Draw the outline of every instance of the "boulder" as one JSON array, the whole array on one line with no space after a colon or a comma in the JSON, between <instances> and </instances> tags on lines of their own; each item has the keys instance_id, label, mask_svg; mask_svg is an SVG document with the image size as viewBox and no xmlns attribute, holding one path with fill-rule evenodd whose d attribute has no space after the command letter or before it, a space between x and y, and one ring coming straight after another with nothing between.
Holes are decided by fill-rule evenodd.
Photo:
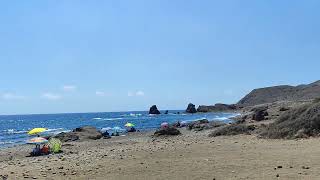
<instances>
[{"instance_id":1,"label":"boulder","mask_svg":"<svg viewBox=\"0 0 320 180\"><path fill-rule=\"evenodd\" d=\"M98 131L95 127L88 126L84 126L84 127L77 128L70 132L65 133L61 133L55 136L55 138L57 138L61 140L62 142L77 141L95 140L99 139L103 137L102 133Z\"/></svg>"},{"instance_id":2,"label":"boulder","mask_svg":"<svg viewBox=\"0 0 320 180\"><path fill-rule=\"evenodd\" d=\"M278 110L281 111L283 111L281 112L286 111L290 110L290 109L286 107L282 107Z\"/></svg>"},{"instance_id":3,"label":"boulder","mask_svg":"<svg viewBox=\"0 0 320 180\"><path fill-rule=\"evenodd\" d=\"M216 128L221 126L226 125L225 123L217 121L211 121L210 123L207 119L203 119L201 120L195 121L188 124L187 127L188 130L200 131L210 129Z\"/></svg>"},{"instance_id":4,"label":"boulder","mask_svg":"<svg viewBox=\"0 0 320 180\"><path fill-rule=\"evenodd\" d=\"M252 120L258 121L262 121L267 119L266 116L268 116L268 112L267 111L268 107L258 107L253 109L254 112L252 116Z\"/></svg>"},{"instance_id":5,"label":"boulder","mask_svg":"<svg viewBox=\"0 0 320 180\"><path fill-rule=\"evenodd\" d=\"M156 105L154 105L150 108L149 113L150 114L161 114L159 110L158 110Z\"/></svg>"},{"instance_id":6,"label":"boulder","mask_svg":"<svg viewBox=\"0 0 320 180\"><path fill-rule=\"evenodd\" d=\"M187 108L186 111L188 113L197 113L197 111L194 104L190 103L189 103Z\"/></svg>"},{"instance_id":7,"label":"boulder","mask_svg":"<svg viewBox=\"0 0 320 180\"><path fill-rule=\"evenodd\" d=\"M209 123L210 122L206 119L203 119L199 120L192 122L187 125L187 129L192 130L200 131L204 129L205 125Z\"/></svg>"},{"instance_id":8,"label":"boulder","mask_svg":"<svg viewBox=\"0 0 320 180\"><path fill-rule=\"evenodd\" d=\"M156 136L160 136L167 135L171 136L176 135L180 135L181 133L179 130L173 127L168 127L170 128L158 130L153 134Z\"/></svg>"}]
</instances>

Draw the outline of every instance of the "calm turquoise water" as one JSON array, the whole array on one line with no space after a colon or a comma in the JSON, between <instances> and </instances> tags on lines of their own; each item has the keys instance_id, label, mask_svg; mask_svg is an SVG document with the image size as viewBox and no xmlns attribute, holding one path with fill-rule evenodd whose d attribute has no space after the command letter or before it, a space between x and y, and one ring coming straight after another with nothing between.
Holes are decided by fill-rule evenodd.
<instances>
[{"instance_id":1,"label":"calm turquoise water","mask_svg":"<svg viewBox=\"0 0 320 180\"><path fill-rule=\"evenodd\" d=\"M20 115L0 116L0 147L5 147L20 144L24 144L28 138L27 131L36 127L43 127L48 128L48 134L56 134L62 132L71 130L81 126L88 125L97 127L98 129L102 128L119 126L124 128L124 124L128 122L134 123L139 130L151 130L159 127L162 122L167 122L172 123L178 121L192 121L204 118L214 121L218 121L231 122L229 118L236 115L231 113L211 113L187 114L174 114L180 111L169 111L169 114L155 115L149 115L148 112L141 111L142 112L117 112L95 113L83 113L61 114L30 115Z\"/></svg>"}]
</instances>

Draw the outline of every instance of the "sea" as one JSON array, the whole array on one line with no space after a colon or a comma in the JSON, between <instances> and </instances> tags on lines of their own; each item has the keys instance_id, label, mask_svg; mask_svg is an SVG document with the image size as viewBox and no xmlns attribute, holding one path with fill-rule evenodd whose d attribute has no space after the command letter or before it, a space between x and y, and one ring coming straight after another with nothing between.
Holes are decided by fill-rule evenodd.
<instances>
[{"instance_id":1,"label":"sea","mask_svg":"<svg viewBox=\"0 0 320 180\"><path fill-rule=\"evenodd\" d=\"M42 127L48 129L45 133L45 135L54 135L63 132L67 132L79 127L88 125L96 127L97 129L118 127L125 128L124 125L128 122L135 124L136 129L143 131L150 131L159 128L161 123L165 122L172 123L179 121L195 121L201 119L207 119L210 121L220 121L228 123L233 121L230 118L238 115L234 113L200 113L192 114L180 113L184 111L171 111L167 114L155 115L150 115L145 111L134 111L132 112L109 112L87 113L76 113L54 114L19 115L0 115L0 148L2 148L25 144L27 140L31 138L27 133L30 129Z\"/></svg>"}]
</instances>

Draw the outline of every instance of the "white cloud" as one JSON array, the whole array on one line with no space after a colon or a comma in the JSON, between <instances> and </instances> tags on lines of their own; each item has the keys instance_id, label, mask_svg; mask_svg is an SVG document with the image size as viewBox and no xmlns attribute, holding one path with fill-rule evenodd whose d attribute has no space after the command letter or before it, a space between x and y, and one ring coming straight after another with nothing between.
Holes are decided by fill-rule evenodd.
<instances>
[{"instance_id":1,"label":"white cloud","mask_svg":"<svg viewBox=\"0 0 320 180\"><path fill-rule=\"evenodd\" d=\"M138 96L143 96L146 94L142 91L130 92L129 90L128 95L129 97Z\"/></svg>"},{"instance_id":2,"label":"white cloud","mask_svg":"<svg viewBox=\"0 0 320 180\"><path fill-rule=\"evenodd\" d=\"M136 96L144 96L146 94L142 91L137 91L136 94Z\"/></svg>"},{"instance_id":3,"label":"white cloud","mask_svg":"<svg viewBox=\"0 0 320 180\"><path fill-rule=\"evenodd\" d=\"M103 97L107 95L105 92L101 91L97 91L94 93L98 96Z\"/></svg>"},{"instance_id":4,"label":"white cloud","mask_svg":"<svg viewBox=\"0 0 320 180\"><path fill-rule=\"evenodd\" d=\"M44 98L50 100L59 100L63 97L61 95L52 93L44 93L43 95L42 93L42 98Z\"/></svg>"},{"instance_id":5,"label":"white cloud","mask_svg":"<svg viewBox=\"0 0 320 180\"><path fill-rule=\"evenodd\" d=\"M27 98L24 96L19 95L12 93L4 93L1 97L3 98L1 99L10 100L22 100Z\"/></svg>"},{"instance_id":6,"label":"white cloud","mask_svg":"<svg viewBox=\"0 0 320 180\"><path fill-rule=\"evenodd\" d=\"M62 87L63 91L69 92L74 91L78 88L77 87L73 85L66 85Z\"/></svg>"},{"instance_id":7,"label":"white cloud","mask_svg":"<svg viewBox=\"0 0 320 180\"><path fill-rule=\"evenodd\" d=\"M130 92L128 92L128 96L130 97L134 96L134 93Z\"/></svg>"}]
</instances>

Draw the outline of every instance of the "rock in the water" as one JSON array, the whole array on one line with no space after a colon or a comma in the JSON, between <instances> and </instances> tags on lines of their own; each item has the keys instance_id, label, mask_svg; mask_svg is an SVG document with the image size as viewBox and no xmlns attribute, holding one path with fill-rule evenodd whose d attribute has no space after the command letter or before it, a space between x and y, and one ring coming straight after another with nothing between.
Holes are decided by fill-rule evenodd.
<instances>
[{"instance_id":1,"label":"rock in the water","mask_svg":"<svg viewBox=\"0 0 320 180\"><path fill-rule=\"evenodd\" d=\"M186 111L188 113L197 113L197 111L194 104L190 103L189 103L187 108Z\"/></svg>"},{"instance_id":2,"label":"rock in the water","mask_svg":"<svg viewBox=\"0 0 320 180\"><path fill-rule=\"evenodd\" d=\"M268 116L267 108L269 107L261 107L253 109L254 112L252 116L252 120L259 121L261 121L266 120L266 116Z\"/></svg>"},{"instance_id":3,"label":"rock in the water","mask_svg":"<svg viewBox=\"0 0 320 180\"><path fill-rule=\"evenodd\" d=\"M150 114L161 114L159 110L158 110L156 105L154 105L150 108L149 113Z\"/></svg>"},{"instance_id":4,"label":"rock in the water","mask_svg":"<svg viewBox=\"0 0 320 180\"><path fill-rule=\"evenodd\" d=\"M61 140L62 142L77 141L94 140L96 140L102 138L102 133L98 131L95 127L88 126L84 126L84 127L77 128L70 132L65 133L61 133L55 136L55 138L57 138Z\"/></svg>"},{"instance_id":5,"label":"rock in the water","mask_svg":"<svg viewBox=\"0 0 320 180\"><path fill-rule=\"evenodd\" d=\"M168 114L169 112L167 109L164 114Z\"/></svg>"},{"instance_id":6,"label":"rock in the water","mask_svg":"<svg viewBox=\"0 0 320 180\"><path fill-rule=\"evenodd\" d=\"M171 135L179 135L182 133L177 129L172 127L168 127L170 128L158 130L153 134L156 136Z\"/></svg>"}]
</instances>

